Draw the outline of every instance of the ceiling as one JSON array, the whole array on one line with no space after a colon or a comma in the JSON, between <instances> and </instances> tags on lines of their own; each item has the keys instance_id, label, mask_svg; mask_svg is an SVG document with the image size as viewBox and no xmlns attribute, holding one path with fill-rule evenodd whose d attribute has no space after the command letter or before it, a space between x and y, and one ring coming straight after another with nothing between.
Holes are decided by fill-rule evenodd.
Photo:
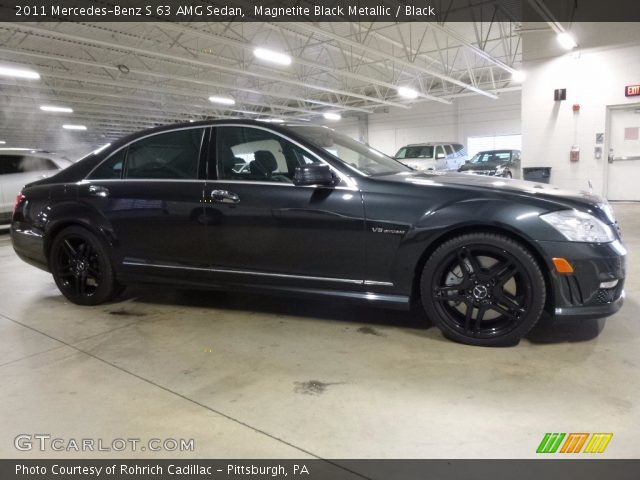
<instances>
[{"instance_id":1,"label":"ceiling","mask_svg":"<svg viewBox=\"0 0 640 480\"><path fill-rule=\"evenodd\" d=\"M127 133L162 124L212 118L276 118L318 122L325 111L338 112L344 117L368 114L388 107L409 108L417 102L451 103L461 96L486 96L495 99L501 90L519 88L510 77L521 65L520 23L489 20L463 23L264 23L260 22L228 23L109 22L91 23L0 23L0 64L38 71L40 80L0 78L0 139L8 145L63 151L79 144L101 145ZM279 66L257 59L252 52L257 46L289 54L293 60L290 66ZM39 111L42 104L70 107L75 111L64 115ZM207 101L212 94L235 98L234 106L220 106ZM397 87L408 86L421 93L416 100L399 97ZM63 123L87 125L86 132L62 131Z\"/></svg>"}]
</instances>

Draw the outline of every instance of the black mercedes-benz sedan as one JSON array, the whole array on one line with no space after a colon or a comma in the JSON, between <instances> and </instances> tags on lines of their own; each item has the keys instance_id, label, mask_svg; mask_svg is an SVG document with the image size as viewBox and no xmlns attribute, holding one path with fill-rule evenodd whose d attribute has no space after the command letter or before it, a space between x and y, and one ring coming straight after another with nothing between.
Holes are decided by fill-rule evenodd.
<instances>
[{"instance_id":1,"label":"black mercedes-benz sedan","mask_svg":"<svg viewBox=\"0 0 640 480\"><path fill-rule=\"evenodd\" d=\"M528 182L455 173L417 172L361 143L323 127L307 125L281 126L252 121L232 120L173 125L135 134L88 156L54 176L26 185L16 200L11 232L15 251L24 261L51 272L62 294L75 304L94 305L111 300L126 284L159 282L179 286L355 299L384 306L419 309L451 339L474 345L503 345L515 343L531 329L545 311L552 315L575 318L600 317L614 313L622 306L626 251L610 206L600 197Z\"/></svg>"}]
</instances>

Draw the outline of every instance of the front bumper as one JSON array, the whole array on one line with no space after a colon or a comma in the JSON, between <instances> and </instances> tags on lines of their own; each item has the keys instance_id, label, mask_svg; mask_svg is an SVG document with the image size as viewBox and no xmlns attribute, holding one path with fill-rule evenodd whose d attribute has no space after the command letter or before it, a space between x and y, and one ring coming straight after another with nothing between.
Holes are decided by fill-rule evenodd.
<instances>
[{"instance_id":1,"label":"front bumper","mask_svg":"<svg viewBox=\"0 0 640 480\"><path fill-rule=\"evenodd\" d=\"M626 272L626 249L619 240L605 244L593 244L570 242L539 242L549 264L551 274L552 286L550 311L557 317L581 319L605 317L614 314L621 308L624 301L624 283ZM574 270L572 274L558 274L550 260L554 257L562 257L570 262ZM606 285L615 282L613 286Z\"/></svg>"}]
</instances>

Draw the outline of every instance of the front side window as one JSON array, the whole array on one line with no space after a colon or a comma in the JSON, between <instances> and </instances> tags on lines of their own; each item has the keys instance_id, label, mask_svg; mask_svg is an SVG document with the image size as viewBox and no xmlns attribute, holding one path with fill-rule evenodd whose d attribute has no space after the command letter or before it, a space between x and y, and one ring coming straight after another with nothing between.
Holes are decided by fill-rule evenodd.
<instances>
[{"instance_id":1,"label":"front side window","mask_svg":"<svg viewBox=\"0 0 640 480\"><path fill-rule=\"evenodd\" d=\"M217 127L216 132L216 151L218 179L226 180L292 183L296 167L320 161L296 145L274 133L257 128L245 127Z\"/></svg>"}]
</instances>

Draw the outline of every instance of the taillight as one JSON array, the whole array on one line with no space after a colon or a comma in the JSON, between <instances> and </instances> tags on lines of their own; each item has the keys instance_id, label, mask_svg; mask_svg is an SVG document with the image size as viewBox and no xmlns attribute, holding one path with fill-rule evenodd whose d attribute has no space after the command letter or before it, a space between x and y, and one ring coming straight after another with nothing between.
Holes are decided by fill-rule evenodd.
<instances>
[{"instance_id":1,"label":"taillight","mask_svg":"<svg viewBox=\"0 0 640 480\"><path fill-rule=\"evenodd\" d=\"M14 208L14 214L15 214L19 207L26 199L25 195L21 192L16 196L16 198Z\"/></svg>"}]
</instances>

